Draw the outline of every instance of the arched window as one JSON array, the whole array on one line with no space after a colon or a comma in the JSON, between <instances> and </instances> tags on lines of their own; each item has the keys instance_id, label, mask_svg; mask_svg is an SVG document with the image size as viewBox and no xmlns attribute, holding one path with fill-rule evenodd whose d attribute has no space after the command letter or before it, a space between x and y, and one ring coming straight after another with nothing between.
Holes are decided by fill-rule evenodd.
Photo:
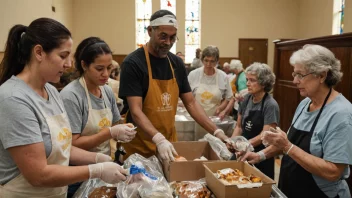
<instances>
[{"instance_id":1,"label":"arched window","mask_svg":"<svg viewBox=\"0 0 352 198\"><path fill-rule=\"evenodd\" d=\"M145 44L145 43L149 41L149 37L147 29L150 23L150 18L152 14L152 0L136 0L136 44L136 48L138 48Z\"/></svg>"},{"instance_id":2,"label":"arched window","mask_svg":"<svg viewBox=\"0 0 352 198\"><path fill-rule=\"evenodd\" d=\"M176 15L176 0L160 0L160 5L161 9L165 10L169 10L170 11L174 14ZM170 50L170 52L174 53L175 55L176 51L176 47L177 41Z\"/></svg>"},{"instance_id":3,"label":"arched window","mask_svg":"<svg viewBox=\"0 0 352 198\"><path fill-rule=\"evenodd\" d=\"M187 63L191 63L193 59L194 57L195 59L195 52L197 48L200 48L200 13L201 9L200 2L202 0L186 0L186 11L185 32L185 62Z\"/></svg>"}]
</instances>

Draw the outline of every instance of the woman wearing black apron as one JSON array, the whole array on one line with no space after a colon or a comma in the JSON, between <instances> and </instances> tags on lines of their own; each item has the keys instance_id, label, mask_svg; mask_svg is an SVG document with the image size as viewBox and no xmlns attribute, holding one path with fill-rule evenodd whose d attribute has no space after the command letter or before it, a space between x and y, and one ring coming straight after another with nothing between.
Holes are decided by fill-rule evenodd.
<instances>
[{"instance_id":1,"label":"woman wearing black apron","mask_svg":"<svg viewBox=\"0 0 352 198\"><path fill-rule=\"evenodd\" d=\"M233 137L241 135L248 139L254 148L254 152L259 152L265 148L260 139L262 131L267 130L271 127L276 127L279 120L279 108L275 100L268 93L272 88L275 81L275 76L272 72L270 67L264 64L254 63L246 69L245 73L246 73L248 92L249 93L241 104L239 108L238 118L236 127L232 136ZM255 166L266 175L274 179L274 159L272 158L266 160L262 158L261 162Z\"/></svg>"},{"instance_id":2,"label":"woman wearing black apron","mask_svg":"<svg viewBox=\"0 0 352 198\"><path fill-rule=\"evenodd\" d=\"M333 53L324 47L316 45L307 45L291 55L290 63L294 68L292 75L294 79L293 82L298 88L302 97L306 97L298 106L291 126L287 135L279 129L270 129L271 132L264 132L262 140L268 142L270 146L263 151L267 158L272 157L276 154L282 153L286 154L282 160L280 173L279 186L282 192L290 198L293 197L351 197L348 185L345 179L349 176L349 169L348 165L352 164L352 104L343 96L332 88L341 80L342 74L340 71L340 61L336 59ZM255 154L250 154L246 159L250 161L255 159Z\"/></svg>"}]
</instances>

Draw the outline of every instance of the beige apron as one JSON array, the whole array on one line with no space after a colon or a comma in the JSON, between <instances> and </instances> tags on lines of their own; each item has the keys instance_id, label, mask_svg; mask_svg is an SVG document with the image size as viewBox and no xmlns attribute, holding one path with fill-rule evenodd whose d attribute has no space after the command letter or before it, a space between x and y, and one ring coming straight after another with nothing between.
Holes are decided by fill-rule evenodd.
<instances>
[{"instance_id":1,"label":"beige apron","mask_svg":"<svg viewBox=\"0 0 352 198\"><path fill-rule=\"evenodd\" d=\"M88 136L93 135L97 133L102 129L106 127L110 127L112 124L112 113L111 109L107 107L106 102L104 95L106 95L105 91L103 87L100 87L101 93L104 103L105 108L103 109L97 110L92 108L91 99L83 76L79 80L79 81L84 88L85 89L86 95L88 102L89 109L87 122L81 134L81 136ZM107 140L95 148L94 148L89 151L102 153L110 156L110 140Z\"/></svg>"},{"instance_id":2,"label":"beige apron","mask_svg":"<svg viewBox=\"0 0 352 198\"><path fill-rule=\"evenodd\" d=\"M68 120L67 115L64 109L57 100L53 97L55 101L59 106L63 113L53 116L49 117L39 106L39 108L46 121L50 131L52 146L52 150L47 160L47 164L50 165L54 164L59 165L68 166L69 162L71 146L72 142L72 135L70 125ZM0 198L26 198L33 197L66 198L67 186L50 188L45 187L34 187L26 180L22 174L21 174L16 177L3 186L0 186Z\"/></svg>"},{"instance_id":3,"label":"beige apron","mask_svg":"<svg viewBox=\"0 0 352 198\"><path fill-rule=\"evenodd\" d=\"M218 76L217 69L215 69L215 75L216 83L213 85L202 83L202 80L204 76L204 66L203 68L199 80L199 86L195 93L195 97L198 102L203 108L208 116L212 116L216 113L216 108L221 104L222 96L218 83ZM197 140L203 138L208 132L197 123L195 123L195 140Z\"/></svg>"},{"instance_id":4,"label":"beige apron","mask_svg":"<svg viewBox=\"0 0 352 198\"><path fill-rule=\"evenodd\" d=\"M177 106L179 95L179 90L175 75L170 61L168 57L170 67L173 75L173 78L169 80L161 80L153 79L152 74L152 70L150 62L148 50L145 44L144 46L143 45L146 58L148 70L149 80L149 84L148 91L143 103L142 111L146 115L153 125L159 132L163 134L168 141L173 142L177 141L176 131L175 126L175 118ZM137 133L135 138L131 142L123 144L124 147L127 153L124 157L126 160L128 156L132 154L137 153L145 157L149 157L156 154L156 145L151 141L151 137L145 132L140 129L142 128L137 128Z\"/></svg>"}]
</instances>

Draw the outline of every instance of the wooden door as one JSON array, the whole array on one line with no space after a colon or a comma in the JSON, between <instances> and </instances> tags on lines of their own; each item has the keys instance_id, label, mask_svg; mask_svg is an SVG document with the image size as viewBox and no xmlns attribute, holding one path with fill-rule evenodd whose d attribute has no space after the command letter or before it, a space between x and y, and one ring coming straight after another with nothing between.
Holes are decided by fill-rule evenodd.
<instances>
[{"instance_id":1,"label":"wooden door","mask_svg":"<svg viewBox=\"0 0 352 198\"><path fill-rule=\"evenodd\" d=\"M247 67L254 62L256 62L267 63L268 49L268 39L239 39L239 59L241 60L244 67L245 68Z\"/></svg>"}]
</instances>

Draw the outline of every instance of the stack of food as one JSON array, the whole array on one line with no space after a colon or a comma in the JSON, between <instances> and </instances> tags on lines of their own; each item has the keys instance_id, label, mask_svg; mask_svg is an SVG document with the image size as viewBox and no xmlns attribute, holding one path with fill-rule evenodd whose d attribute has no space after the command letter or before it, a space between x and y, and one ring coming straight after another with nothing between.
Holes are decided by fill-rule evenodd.
<instances>
[{"instance_id":1,"label":"stack of food","mask_svg":"<svg viewBox=\"0 0 352 198\"><path fill-rule=\"evenodd\" d=\"M237 169L234 170L230 168L225 168L227 169L222 169L217 171L217 178L225 184L228 185L250 184L253 183L262 183L262 182L261 178L253 175L245 176L242 171L241 171Z\"/></svg>"},{"instance_id":2,"label":"stack of food","mask_svg":"<svg viewBox=\"0 0 352 198\"><path fill-rule=\"evenodd\" d=\"M116 196L117 188L115 187L111 187L103 186L101 187L95 188L93 192L89 194L89 197L87 198L116 198Z\"/></svg>"},{"instance_id":3,"label":"stack of food","mask_svg":"<svg viewBox=\"0 0 352 198\"><path fill-rule=\"evenodd\" d=\"M173 194L175 197L182 198L210 198L211 193L205 185L198 181L184 181L180 182L174 182L170 183L170 185L173 190Z\"/></svg>"},{"instance_id":4,"label":"stack of food","mask_svg":"<svg viewBox=\"0 0 352 198\"><path fill-rule=\"evenodd\" d=\"M176 162L184 161L188 161L185 157L181 156L176 156L175 159ZM208 159L203 156L200 157L195 159L193 160L195 161L207 161Z\"/></svg>"}]
</instances>

